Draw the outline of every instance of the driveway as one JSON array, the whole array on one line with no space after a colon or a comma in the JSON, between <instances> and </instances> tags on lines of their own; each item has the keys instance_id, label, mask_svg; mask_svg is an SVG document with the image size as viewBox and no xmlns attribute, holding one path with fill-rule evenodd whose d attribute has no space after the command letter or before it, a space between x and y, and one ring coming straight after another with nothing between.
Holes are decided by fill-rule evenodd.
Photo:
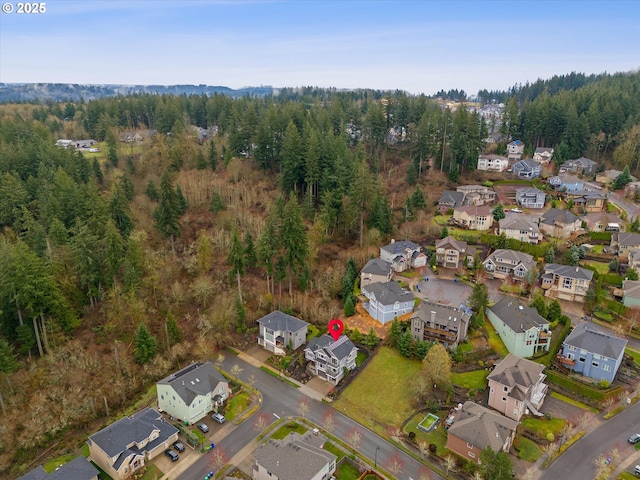
<instances>
[{"instance_id":1,"label":"driveway","mask_svg":"<svg viewBox=\"0 0 640 480\"><path fill-rule=\"evenodd\" d=\"M473 288L469 285L454 278L444 278L434 275L430 269L426 271L424 279L416 282L413 292L416 297L438 303L457 307L461 304L467 304ZM489 298L493 303L498 301L504 296L498 291L502 281L486 279L484 282L487 286Z\"/></svg>"},{"instance_id":2,"label":"driveway","mask_svg":"<svg viewBox=\"0 0 640 480\"><path fill-rule=\"evenodd\" d=\"M589 413L588 411L553 397L549 394L546 395L541 411L544 413L548 413L554 418L561 418L575 423L578 418L585 413Z\"/></svg>"}]
</instances>

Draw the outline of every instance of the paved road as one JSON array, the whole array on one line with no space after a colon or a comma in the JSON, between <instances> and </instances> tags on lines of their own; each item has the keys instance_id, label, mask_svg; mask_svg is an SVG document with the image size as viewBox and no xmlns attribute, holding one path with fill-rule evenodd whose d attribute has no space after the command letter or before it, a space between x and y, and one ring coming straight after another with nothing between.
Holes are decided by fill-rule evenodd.
<instances>
[{"instance_id":1,"label":"paved road","mask_svg":"<svg viewBox=\"0 0 640 480\"><path fill-rule=\"evenodd\" d=\"M589 433L573 445L551 465L549 469L545 471L541 478L545 480L582 480L594 478L596 470L594 459L601 455L608 456L613 448L617 448L620 453L620 458L624 459L631 455L635 450L627 441L628 437L640 430L640 401L626 410L604 423L598 428Z\"/></svg>"},{"instance_id":2,"label":"paved road","mask_svg":"<svg viewBox=\"0 0 640 480\"><path fill-rule=\"evenodd\" d=\"M397 478L405 480L409 478L418 479L427 472L433 480L443 479L438 474L430 471L423 465L381 437L321 402L311 399L296 389L255 367L228 353L222 368L228 371L237 363L245 370L238 377L246 382L252 374L256 380L255 387L262 393L263 399L259 414L268 414L270 424L277 420L273 413L281 417L296 416L298 407L303 399L307 401L310 407L307 419L321 426L326 414L333 414L335 426L332 433L344 440L350 431L357 430L362 433L362 441L358 449L361 455L370 459L372 464L376 458L379 465L385 465L394 455L398 456L402 465ZM255 416L240 425L216 444L216 448L223 450L227 458L231 458L254 439L257 433L254 429ZM179 476L177 480L201 480L212 468L210 463L211 459L205 454L186 472Z\"/></svg>"}]
</instances>

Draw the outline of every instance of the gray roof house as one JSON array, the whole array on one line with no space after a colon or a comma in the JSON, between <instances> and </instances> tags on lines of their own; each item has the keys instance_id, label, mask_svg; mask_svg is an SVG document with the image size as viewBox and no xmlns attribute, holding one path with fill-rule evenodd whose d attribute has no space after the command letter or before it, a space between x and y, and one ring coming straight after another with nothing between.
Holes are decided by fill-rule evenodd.
<instances>
[{"instance_id":1,"label":"gray roof house","mask_svg":"<svg viewBox=\"0 0 640 480\"><path fill-rule=\"evenodd\" d=\"M619 233L613 233L611 239L610 245L613 250L620 255L626 257L630 251L636 249L640 249L640 234L636 233L626 232L621 232Z\"/></svg>"},{"instance_id":2,"label":"gray roof house","mask_svg":"<svg viewBox=\"0 0 640 480\"><path fill-rule=\"evenodd\" d=\"M342 335L335 341L330 335L325 334L311 340L305 349L305 357L309 362L307 367L313 375L317 375L335 385L337 385L344 376L344 369L353 370L356 366L357 348L353 343L346 335Z\"/></svg>"},{"instance_id":3,"label":"gray roof house","mask_svg":"<svg viewBox=\"0 0 640 480\"><path fill-rule=\"evenodd\" d=\"M390 262L377 258L375 258L368 261L361 271L360 274L360 282L361 288L366 285L373 283L391 281L393 274L393 268Z\"/></svg>"},{"instance_id":4,"label":"gray roof house","mask_svg":"<svg viewBox=\"0 0 640 480\"><path fill-rule=\"evenodd\" d=\"M285 348L296 350L306 343L306 337L309 323L277 310L266 315L258 320L259 327L258 344L262 346L266 349L278 355L283 355L286 353Z\"/></svg>"},{"instance_id":5,"label":"gray roof house","mask_svg":"<svg viewBox=\"0 0 640 480\"><path fill-rule=\"evenodd\" d=\"M440 198L438 202L439 211L442 213L446 213L448 210L453 209L457 206L460 206L464 204L465 196L465 192L445 190L442 193Z\"/></svg>"},{"instance_id":6,"label":"gray roof house","mask_svg":"<svg viewBox=\"0 0 640 480\"><path fill-rule=\"evenodd\" d=\"M539 163L546 164L550 163L554 152L554 149L550 147L538 147L535 151L533 157L534 160Z\"/></svg>"},{"instance_id":7,"label":"gray roof house","mask_svg":"<svg viewBox=\"0 0 640 480\"><path fill-rule=\"evenodd\" d=\"M591 231L599 232L606 231L619 232L622 224L621 218L617 214L606 212L592 212L583 217L587 227Z\"/></svg>"},{"instance_id":8,"label":"gray roof house","mask_svg":"<svg viewBox=\"0 0 640 480\"><path fill-rule=\"evenodd\" d=\"M627 307L640 307L640 281L623 280L623 304Z\"/></svg>"},{"instance_id":9,"label":"gray roof house","mask_svg":"<svg viewBox=\"0 0 640 480\"><path fill-rule=\"evenodd\" d=\"M509 277L515 280L519 280L524 279L527 274L534 271L536 263L531 255L518 251L506 249L497 249L486 258L483 263L485 271L493 278L504 279Z\"/></svg>"},{"instance_id":10,"label":"gray roof house","mask_svg":"<svg viewBox=\"0 0 640 480\"><path fill-rule=\"evenodd\" d=\"M218 372L210 362L195 362L161 380L156 383L158 404L158 408L180 421L190 425L195 423L203 418L210 412L219 408L230 395L230 391L227 379L222 374Z\"/></svg>"},{"instance_id":11,"label":"gray roof house","mask_svg":"<svg viewBox=\"0 0 640 480\"><path fill-rule=\"evenodd\" d=\"M573 266L552 263L544 265L541 288L545 291L545 296L571 301L584 302L587 293L593 276L593 271L577 266Z\"/></svg>"},{"instance_id":12,"label":"gray roof house","mask_svg":"<svg viewBox=\"0 0 640 480\"><path fill-rule=\"evenodd\" d=\"M383 325L402 315L412 312L415 304L413 294L409 291L400 287L396 281L375 283L364 286L361 291L369 301L363 305L372 318L382 323Z\"/></svg>"},{"instance_id":13,"label":"gray roof house","mask_svg":"<svg viewBox=\"0 0 640 480\"><path fill-rule=\"evenodd\" d=\"M419 305L411 319L411 334L415 341L427 341L431 342L436 341L447 347L456 347L460 342L464 341L467 335L470 317L470 312L468 308L462 305L458 308L429 301L424 301Z\"/></svg>"},{"instance_id":14,"label":"gray roof house","mask_svg":"<svg viewBox=\"0 0 640 480\"><path fill-rule=\"evenodd\" d=\"M499 220L499 234L502 235L504 233L506 237L529 243L536 244L543 240L538 225L528 219L521 217L507 217Z\"/></svg>"},{"instance_id":15,"label":"gray roof house","mask_svg":"<svg viewBox=\"0 0 640 480\"><path fill-rule=\"evenodd\" d=\"M456 240L453 236L448 236L444 238L436 240L435 244L436 252L436 265L447 268L458 269L469 263L474 261L476 251L475 247L469 247L466 241Z\"/></svg>"},{"instance_id":16,"label":"gray roof house","mask_svg":"<svg viewBox=\"0 0 640 480\"><path fill-rule=\"evenodd\" d=\"M85 457L77 457L69 462L59 467L51 473L47 473L42 466L40 466L26 474L18 478L18 480L98 480L98 471Z\"/></svg>"},{"instance_id":17,"label":"gray roof house","mask_svg":"<svg viewBox=\"0 0 640 480\"><path fill-rule=\"evenodd\" d=\"M526 305L515 298L509 297L503 297L500 301L487 309L487 316L491 323L509 351L519 357L530 357L538 353L549 350L551 333L548 321L539 315L537 310Z\"/></svg>"},{"instance_id":18,"label":"gray roof house","mask_svg":"<svg viewBox=\"0 0 640 480\"><path fill-rule=\"evenodd\" d=\"M562 210L553 208L542 215L539 226L541 231L545 234L552 237L566 239L574 232L581 228L581 219L571 212L567 210Z\"/></svg>"},{"instance_id":19,"label":"gray roof house","mask_svg":"<svg viewBox=\"0 0 640 480\"><path fill-rule=\"evenodd\" d=\"M159 412L151 408L147 408L129 417L125 417L89 437L87 444L89 445L90 459L115 480L124 480L130 477L150 460L163 453L165 449L170 448L171 444L178 439L178 429L166 421Z\"/></svg>"},{"instance_id":20,"label":"gray roof house","mask_svg":"<svg viewBox=\"0 0 640 480\"><path fill-rule=\"evenodd\" d=\"M542 169L541 165L533 160L520 160L514 164L512 168L514 173L518 178L529 179L537 178L541 175Z\"/></svg>"},{"instance_id":21,"label":"gray roof house","mask_svg":"<svg viewBox=\"0 0 640 480\"><path fill-rule=\"evenodd\" d=\"M323 448L326 438L322 435L315 435L309 431L303 435L292 433L282 440L269 439L266 443L259 445L254 454L255 462L253 469L253 480L316 480L329 479L335 471L337 457Z\"/></svg>"},{"instance_id":22,"label":"gray roof house","mask_svg":"<svg viewBox=\"0 0 640 480\"><path fill-rule=\"evenodd\" d=\"M525 208L544 208L546 197L545 192L533 187L525 187L516 189L516 203L521 206Z\"/></svg>"},{"instance_id":23,"label":"gray roof house","mask_svg":"<svg viewBox=\"0 0 640 480\"><path fill-rule=\"evenodd\" d=\"M525 145L521 140L517 139L507 144L507 158L510 160L520 160L524 151Z\"/></svg>"},{"instance_id":24,"label":"gray roof house","mask_svg":"<svg viewBox=\"0 0 640 480\"><path fill-rule=\"evenodd\" d=\"M515 437L518 422L471 401L467 401L455 415L453 423L449 428L447 434L447 449L467 460L479 463L481 452L489 447L496 452L508 452Z\"/></svg>"},{"instance_id":25,"label":"gray roof house","mask_svg":"<svg viewBox=\"0 0 640 480\"><path fill-rule=\"evenodd\" d=\"M409 241L398 241L392 240L390 244L380 247L380 258L391 263L395 272L401 272L410 268L417 268L426 266L427 258L425 254L421 252L421 247L416 243Z\"/></svg>"},{"instance_id":26,"label":"gray roof house","mask_svg":"<svg viewBox=\"0 0 640 480\"><path fill-rule=\"evenodd\" d=\"M598 381L604 380L612 382L622 361L627 340L595 329L587 323L582 323L575 326L563 343L560 358L561 363L568 367L573 371Z\"/></svg>"},{"instance_id":27,"label":"gray roof house","mask_svg":"<svg viewBox=\"0 0 640 480\"><path fill-rule=\"evenodd\" d=\"M598 164L594 161L590 159L583 157L579 157L581 158L569 160L562 164L560 168L570 172L574 173L595 174Z\"/></svg>"}]
</instances>

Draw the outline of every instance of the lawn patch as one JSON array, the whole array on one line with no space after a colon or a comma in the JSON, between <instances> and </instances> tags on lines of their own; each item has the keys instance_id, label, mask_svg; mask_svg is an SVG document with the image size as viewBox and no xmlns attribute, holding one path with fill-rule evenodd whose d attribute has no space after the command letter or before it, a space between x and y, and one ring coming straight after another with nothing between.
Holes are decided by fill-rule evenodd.
<instances>
[{"instance_id":1,"label":"lawn patch","mask_svg":"<svg viewBox=\"0 0 640 480\"><path fill-rule=\"evenodd\" d=\"M407 393L411 391L411 384L414 377L421 370L422 366L420 362L403 357L400 353L383 345L362 371L342 393L334 404L335 409L344 413L360 423L386 436L388 427L399 427L413 410L411 395ZM384 385L384 395L380 395L382 382Z\"/></svg>"},{"instance_id":2,"label":"lawn patch","mask_svg":"<svg viewBox=\"0 0 640 480\"><path fill-rule=\"evenodd\" d=\"M522 436L517 436L514 442L514 447L518 453L518 458L526 461L532 463L536 462L541 456L543 452L537 443L531 440Z\"/></svg>"},{"instance_id":3,"label":"lawn patch","mask_svg":"<svg viewBox=\"0 0 640 480\"><path fill-rule=\"evenodd\" d=\"M308 324L308 331L306 337L307 344L311 339L312 339L318 336L319 336L320 332L318 328L314 325L310 324L309 326Z\"/></svg>"},{"instance_id":4,"label":"lawn patch","mask_svg":"<svg viewBox=\"0 0 640 480\"><path fill-rule=\"evenodd\" d=\"M545 419L544 417L538 418L530 418L532 417L523 419L521 422L522 427L534 433L542 438L546 438L547 434L550 433L557 437L560 433L566 422L564 419L558 418Z\"/></svg>"},{"instance_id":5,"label":"lawn patch","mask_svg":"<svg viewBox=\"0 0 640 480\"><path fill-rule=\"evenodd\" d=\"M77 456L74 454L66 454L61 456L47 462L42 466L44 470L48 473L52 473L54 471L59 467L73 460Z\"/></svg>"},{"instance_id":6,"label":"lawn patch","mask_svg":"<svg viewBox=\"0 0 640 480\"><path fill-rule=\"evenodd\" d=\"M356 466L349 461L342 461L340 465L337 465L335 477L340 480L358 480L361 476L360 472Z\"/></svg>"},{"instance_id":7,"label":"lawn patch","mask_svg":"<svg viewBox=\"0 0 640 480\"><path fill-rule=\"evenodd\" d=\"M332 443L330 442L325 442L324 446L323 444L323 449L337 456L336 462L339 462L346 454L343 450Z\"/></svg>"},{"instance_id":8,"label":"lawn patch","mask_svg":"<svg viewBox=\"0 0 640 480\"><path fill-rule=\"evenodd\" d=\"M230 399L225 412L225 416L228 421L232 421L242 412L247 409L250 403L250 396L247 392L243 392L235 396Z\"/></svg>"},{"instance_id":9,"label":"lawn patch","mask_svg":"<svg viewBox=\"0 0 640 480\"><path fill-rule=\"evenodd\" d=\"M368 357L368 354L364 352L359 350L357 353L356 362L356 366L359 367L361 366Z\"/></svg>"},{"instance_id":10,"label":"lawn patch","mask_svg":"<svg viewBox=\"0 0 640 480\"><path fill-rule=\"evenodd\" d=\"M154 464L148 464L146 468L146 470L144 474L141 478L140 480L155 480L162 477L165 474Z\"/></svg>"},{"instance_id":11,"label":"lawn patch","mask_svg":"<svg viewBox=\"0 0 640 480\"><path fill-rule=\"evenodd\" d=\"M484 328L487 334L489 346L491 347L493 351L500 355L502 357L506 357L509 352L502 340L497 333L492 325L487 321L485 324Z\"/></svg>"},{"instance_id":12,"label":"lawn patch","mask_svg":"<svg viewBox=\"0 0 640 480\"><path fill-rule=\"evenodd\" d=\"M454 385L462 387L466 389L483 390L487 387L486 377L490 374L488 370L483 369L481 370L477 370L461 373L451 373L451 380Z\"/></svg>"},{"instance_id":13,"label":"lawn patch","mask_svg":"<svg viewBox=\"0 0 640 480\"><path fill-rule=\"evenodd\" d=\"M635 350L631 348L627 347L626 349L625 347L625 353L631 357L633 358L634 362L638 365L640 365L640 351Z\"/></svg>"},{"instance_id":14,"label":"lawn patch","mask_svg":"<svg viewBox=\"0 0 640 480\"><path fill-rule=\"evenodd\" d=\"M289 434L294 432L303 435L307 431L306 427L296 422L288 422L277 430L271 435L271 438L277 440L281 440L287 437Z\"/></svg>"},{"instance_id":15,"label":"lawn patch","mask_svg":"<svg viewBox=\"0 0 640 480\"><path fill-rule=\"evenodd\" d=\"M594 261L583 261L582 263L585 267L589 267L591 269L595 271L599 274L604 275L608 274L610 271L609 264L607 263L598 262Z\"/></svg>"},{"instance_id":16,"label":"lawn patch","mask_svg":"<svg viewBox=\"0 0 640 480\"><path fill-rule=\"evenodd\" d=\"M418 424L424 417L424 413L416 413L407 423L404 428L405 432L414 432L416 435L416 441L423 441L429 444L436 444L437 452L440 454L445 450L447 438L443 428L437 428L427 433L418 428Z\"/></svg>"}]
</instances>

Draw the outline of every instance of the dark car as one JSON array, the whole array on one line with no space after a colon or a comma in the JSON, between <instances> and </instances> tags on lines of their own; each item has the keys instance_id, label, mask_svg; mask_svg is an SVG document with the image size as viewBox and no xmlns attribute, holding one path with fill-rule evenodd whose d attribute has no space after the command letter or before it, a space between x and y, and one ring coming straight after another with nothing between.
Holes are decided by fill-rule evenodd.
<instances>
[{"instance_id":1,"label":"dark car","mask_svg":"<svg viewBox=\"0 0 640 480\"><path fill-rule=\"evenodd\" d=\"M172 445L175 450L181 453L185 451L185 447L183 443L180 441L175 441Z\"/></svg>"},{"instance_id":2,"label":"dark car","mask_svg":"<svg viewBox=\"0 0 640 480\"><path fill-rule=\"evenodd\" d=\"M165 455L166 456L173 462L177 461L179 459L179 455L172 450L170 449L166 449L164 453Z\"/></svg>"},{"instance_id":3,"label":"dark car","mask_svg":"<svg viewBox=\"0 0 640 480\"><path fill-rule=\"evenodd\" d=\"M632 444L635 444L639 442L640 440L640 434L636 433L633 434L633 435L629 437L628 442Z\"/></svg>"},{"instance_id":4,"label":"dark car","mask_svg":"<svg viewBox=\"0 0 640 480\"><path fill-rule=\"evenodd\" d=\"M197 427L201 432L205 433L208 433L209 429L207 425L204 423L199 423L198 425L197 423Z\"/></svg>"}]
</instances>

